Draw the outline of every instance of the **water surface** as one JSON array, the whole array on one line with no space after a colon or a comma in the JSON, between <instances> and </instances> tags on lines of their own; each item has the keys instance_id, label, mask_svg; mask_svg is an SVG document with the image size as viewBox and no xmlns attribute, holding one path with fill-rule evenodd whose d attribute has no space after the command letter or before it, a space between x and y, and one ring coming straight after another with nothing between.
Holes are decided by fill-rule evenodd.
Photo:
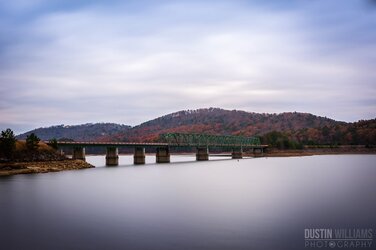
<instances>
[{"instance_id":1,"label":"water surface","mask_svg":"<svg viewBox=\"0 0 376 250\"><path fill-rule=\"evenodd\" d=\"M304 228L375 228L376 224L376 174L376 155L334 155L324 156L278 158L254 158L238 160L219 158L206 162L195 162L193 157L173 155L171 164L154 164L155 158L149 155L145 166L132 166L132 156L121 156L119 167L104 167L104 156L90 156L87 160L99 167L92 169L53 173L15 176L0 178L0 233L1 249L203 249L304 249Z\"/></svg>"}]
</instances>

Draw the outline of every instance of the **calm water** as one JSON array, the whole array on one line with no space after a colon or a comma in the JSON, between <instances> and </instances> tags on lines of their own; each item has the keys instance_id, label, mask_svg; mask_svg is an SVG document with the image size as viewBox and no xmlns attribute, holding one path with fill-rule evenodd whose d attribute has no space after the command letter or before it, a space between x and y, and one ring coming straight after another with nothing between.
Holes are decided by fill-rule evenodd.
<instances>
[{"instance_id":1,"label":"calm water","mask_svg":"<svg viewBox=\"0 0 376 250\"><path fill-rule=\"evenodd\" d=\"M88 156L88 161L95 164L98 168L83 170L0 178L0 249L216 249L304 249L304 228L376 228L376 155L345 155L280 158L255 158L239 160L218 159L207 162L194 162L194 157L172 156L173 163L160 165L151 163L144 166L131 166L131 156L121 156L119 167L104 167L104 157ZM147 162L153 162L155 157L148 157Z\"/></svg>"}]
</instances>

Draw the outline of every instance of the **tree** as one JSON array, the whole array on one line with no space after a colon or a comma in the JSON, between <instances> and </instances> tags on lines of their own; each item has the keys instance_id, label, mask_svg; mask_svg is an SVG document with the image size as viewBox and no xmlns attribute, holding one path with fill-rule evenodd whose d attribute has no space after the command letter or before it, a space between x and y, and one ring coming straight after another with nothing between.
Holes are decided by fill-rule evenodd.
<instances>
[{"instance_id":1,"label":"tree","mask_svg":"<svg viewBox=\"0 0 376 250\"><path fill-rule=\"evenodd\" d=\"M274 147L280 149L301 149L303 146L299 143L292 140L289 140L288 135L278 131L273 131L266 134L261 137L262 143L267 144L268 144L272 147Z\"/></svg>"},{"instance_id":2,"label":"tree","mask_svg":"<svg viewBox=\"0 0 376 250\"><path fill-rule=\"evenodd\" d=\"M5 157L8 159L12 159L16 146L16 139L14 134L12 130L8 128L4 131L1 132L0 143L0 155Z\"/></svg>"},{"instance_id":3,"label":"tree","mask_svg":"<svg viewBox=\"0 0 376 250\"><path fill-rule=\"evenodd\" d=\"M53 139L50 139L48 144L54 149L57 150L58 148L58 143L56 138L51 138Z\"/></svg>"},{"instance_id":4,"label":"tree","mask_svg":"<svg viewBox=\"0 0 376 250\"><path fill-rule=\"evenodd\" d=\"M40 138L39 138L33 133L31 133L31 134L27 136L26 141L26 145L29 150L36 150L38 148L38 144L40 140Z\"/></svg>"}]
</instances>

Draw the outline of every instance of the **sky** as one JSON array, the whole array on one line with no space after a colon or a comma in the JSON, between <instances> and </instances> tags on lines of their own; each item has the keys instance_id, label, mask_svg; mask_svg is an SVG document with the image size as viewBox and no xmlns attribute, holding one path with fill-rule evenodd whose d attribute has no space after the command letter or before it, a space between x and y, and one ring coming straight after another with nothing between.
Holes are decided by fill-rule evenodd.
<instances>
[{"instance_id":1,"label":"sky","mask_svg":"<svg viewBox=\"0 0 376 250\"><path fill-rule=\"evenodd\" d=\"M295 0L287 1L269 0L191 0L131 1L109 0L104 1L74 0L0 0L0 129L11 128L18 134L35 128L64 124L79 124L93 122L115 122L134 126L151 119L180 110L215 107L265 113L306 112L348 122L376 118L376 0Z\"/></svg>"}]
</instances>

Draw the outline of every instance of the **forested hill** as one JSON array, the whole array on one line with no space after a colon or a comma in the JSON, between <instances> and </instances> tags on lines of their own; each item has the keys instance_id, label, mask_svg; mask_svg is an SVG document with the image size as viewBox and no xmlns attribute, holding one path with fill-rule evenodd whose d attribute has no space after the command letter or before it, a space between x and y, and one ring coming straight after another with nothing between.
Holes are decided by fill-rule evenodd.
<instances>
[{"instance_id":1,"label":"forested hill","mask_svg":"<svg viewBox=\"0 0 376 250\"><path fill-rule=\"evenodd\" d=\"M341 123L327 118L315 116L310 114L300 113L264 114L233 110L233 111L214 108L204 109L181 111L163 116L159 118L146 122L138 126L132 128L132 132L124 134L122 139L120 134L117 139L124 140L156 140L159 133L176 132L199 133L231 135L241 135L245 136L262 135L272 131L288 131L297 130L305 128L312 128L336 125Z\"/></svg>"},{"instance_id":2,"label":"forested hill","mask_svg":"<svg viewBox=\"0 0 376 250\"><path fill-rule=\"evenodd\" d=\"M126 132L101 139L106 140L110 139L120 141L157 141L160 134L172 132L199 133L229 135L260 136L264 142L270 144L276 141L291 141L297 144L369 144L373 145L376 144L376 120L361 121L354 123L339 122L329 118L317 116L307 113L289 112L278 114L256 113L234 110L226 110L215 108L208 109L188 110L166 115L139 125Z\"/></svg>"},{"instance_id":3,"label":"forested hill","mask_svg":"<svg viewBox=\"0 0 376 250\"><path fill-rule=\"evenodd\" d=\"M128 126L113 124L88 124L77 126L59 126L34 130L27 133L33 132L43 139L55 138L59 139L63 137L75 140L124 141L159 141L159 134L172 132L193 133L199 133L227 135L260 136L264 143L271 144L283 143L285 145L291 142L296 145L311 144L329 144L334 145L339 144L351 144L372 145L376 145L376 119L369 120L352 123L340 122L324 117L317 116L307 113L289 112L278 114L256 113L234 110L227 110L216 108L211 108L207 109L189 110L172 113L141 124L132 128ZM19 136L24 139L26 134Z\"/></svg>"},{"instance_id":4,"label":"forested hill","mask_svg":"<svg viewBox=\"0 0 376 250\"><path fill-rule=\"evenodd\" d=\"M23 134L17 136L18 139L26 139L27 136L32 133L36 134L40 139L44 140L48 140L53 138L58 139L65 139L79 141L92 141L96 140L100 137L106 136L111 136L120 133L124 133L128 131L131 127L126 125L122 125L113 123L86 123L88 124L76 125L62 125L54 126L43 128L38 128Z\"/></svg>"}]
</instances>

